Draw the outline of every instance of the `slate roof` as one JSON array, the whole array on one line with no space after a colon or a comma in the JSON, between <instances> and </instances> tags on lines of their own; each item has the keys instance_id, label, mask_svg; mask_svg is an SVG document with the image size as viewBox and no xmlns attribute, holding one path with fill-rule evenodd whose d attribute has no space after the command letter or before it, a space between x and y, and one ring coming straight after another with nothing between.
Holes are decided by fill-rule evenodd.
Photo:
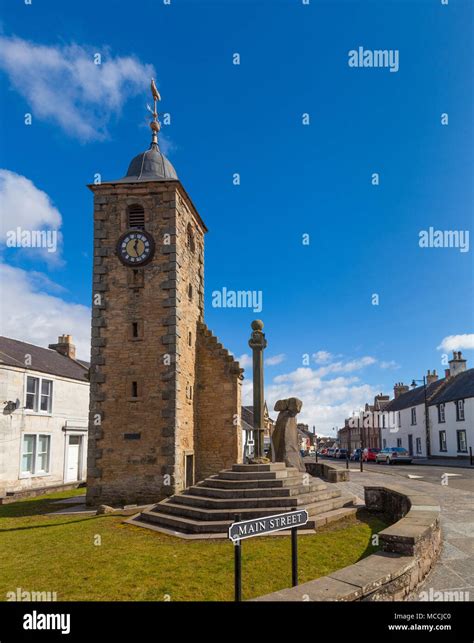
<instances>
[{"instance_id":1,"label":"slate roof","mask_svg":"<svg viewBox=\"0 0 474 643\"><path fill-rule=\"evenodd\" d=\"M401 410L419 405L420 404L424 404L424 386L419 386L413 389L412 389L389 402L384 408L384 412L391 412ZM445 384L445 379L443 379L433 382L426 387L426 396L429 403L431 402L434 397Z\"/></svg>"},{"instance_id":2,"label":"slate roof","mask_svg":"<svg viewBox=\"0 0 474 643\"><path fill-rule=\"evenodd\" d=\"M88 381L87 374L88 376L89 363L82 360L74 360L63 355L52 349L48 349L24 342L6 337L0 336L0 365L13 366L46 373L71 379L83 381ZM31 355L31 365L25 367L25 354Z\"/></svg>"},{"instance_id":3,"label":"slate roof","mask_svg":"<svg viewBox=\"0 0 474 643\"><path fill-rule=\"evenodd\" d=\"M447 380L444 389L429 403L432 405L454 401L467 398L474 397L474 367L458 374L454 377Z\"/></svg>"}]
</instances>

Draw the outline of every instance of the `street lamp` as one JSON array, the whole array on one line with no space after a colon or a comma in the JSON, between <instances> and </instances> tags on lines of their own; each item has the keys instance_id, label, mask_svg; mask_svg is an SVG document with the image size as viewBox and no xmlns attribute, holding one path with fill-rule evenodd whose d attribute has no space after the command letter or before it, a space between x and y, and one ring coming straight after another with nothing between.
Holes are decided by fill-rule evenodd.
<instances>
[{"instance_id":1,"label":"street lamp","mask_svg":"<svg viewBox=\"0 0 474 643\"><path fill-rule=\"evenodd\" d=\"M417 383L423 384L424 397L425 419L425 431L426 447L427 457L431 456L430 434L429 427L429 417L427 399L427 386L426 375L421 379L413 379L411 385L412 387L416 387Z\"/></svg>"}]
</instances>

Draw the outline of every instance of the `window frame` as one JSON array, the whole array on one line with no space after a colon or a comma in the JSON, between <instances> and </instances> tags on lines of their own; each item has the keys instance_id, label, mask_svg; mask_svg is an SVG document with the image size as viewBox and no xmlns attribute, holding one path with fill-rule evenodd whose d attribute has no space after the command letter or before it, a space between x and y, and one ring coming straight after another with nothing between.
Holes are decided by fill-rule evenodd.
<instances>
[{"instance_id":1,"label":"window frame","mask_svg":"<svg viewBox=\"0 0 474 643\"><path fill-rule=\"evenodd\" d=\"M395 448L403 448L402 443L402 438L397 438L397 447Z\"/></svg>"},{"instance_id":2,"label":"window frame","mask_svg":"<svg viewBox=\"0 0 474 643\"><path fill-rule=\"evenodd\" d=\"M19 479L38 477L51 476L52 446L52 437L51 433L39 432L24 432L21 434L20 449L20 460ZM23 469L23 457L30 454L32 455L32 471ZM24 449L25 439L29 437L33 437L33 451L25 454ZM47 454L47 468L46 470L39 467L40 458L43 454ZM46 451L39 451L39 443L41 438L46 438L48 447Z\"/></svg>"},{"instance_id":3,"label":"window frame","mask_svg":"<svg viewBox=\"0 0 474 643\"><path fill-rule=\"evenodd\" d=\"M446 430L442 430L440 431L439 432L439 451L444 453L447 452L447 439ZM443 442L442 439L442 434L444 434L444 440ZM444 448L442 447L443 443L444 441Z\"/></svg>"},{"instance_id":4,"label":"window frame","mask_svg":"<svg viewBox=\"0 0 474 643\"><path fill-rule=\"evenodd\" d=\"M34 414L51 416L53 413L54 380L48 377L46 377L26 374L25 383L24 410L27 414ZM32 380L36 381L37 385L35 393L28 392L28 380ZM34 395L34 408L30 408L27 406L28 396L30 395ZM49 394L43 394L43 382L46 382L50 384L50 390ZM43 396L48 398L48 406L47 410L41 410Z\"/></svg>"},{"instance_id":5,"label":"window frame","mask_svg":"<svg viewBox=\"0 0 474 643\"><path fill-rule=\"evenodd\" d=\"M467 443L467 437L466 430L464 429L460 429L456 431L457 445L457 453L466 453L468 452ZM465 449L460 449L460 439L459 441L460 434L464 434L464 437Z\"/></svg>"},{"instance_id":6,"label":"window frame","mask_svg":"<svg viewBox=\"0 0 474 643\"><path fill-rule=\"evenodd\" d=\"M456 407L456 421L465 421L465 400L463 399L459 399L455 401Z\"/></svg>"},{"instance_id":7,"label":"window frame","mask_svg":"<svg viewBox=\"0 0 474 643\"><path fill-rule=\"evenodd\" d=\"M440 403L438 406L438 423L444 423L446 422L445 411L445 403Z\"/></svg>"},{"instance_id":8,"label":"window frame","mask_svg":"<svg viewBox=\"0 0 474 643\"><path fill-rule=\"evenodd\" d=\"M416 411L416 407L411 407L411 425L413 426L417 425Z\"/></svg>"},{"instance_id":9,"label":"window frame","mask_svg":"<svg viewBox=\"0 0 474 643\"><path fill-rule=\"evenodd\" d=\"M423 454L422 453L422 444L421 437L416 437L415 440L415 450L417 455Z\"/></svg>"}]
</instances>

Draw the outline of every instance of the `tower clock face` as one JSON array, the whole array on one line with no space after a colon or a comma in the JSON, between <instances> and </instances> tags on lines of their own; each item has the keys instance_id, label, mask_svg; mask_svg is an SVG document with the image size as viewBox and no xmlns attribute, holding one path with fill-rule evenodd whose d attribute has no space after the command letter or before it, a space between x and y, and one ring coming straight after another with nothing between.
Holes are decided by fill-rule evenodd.
<instances>
[{"instance_id":1,"label":"tower clock face","mask_svg":"<svg viewBox=\"0 0 474 643\"><path fill-rule=\"evenodd\" d=\"M117 253L119 258L125 265L132 266L138 266L146 264L152 259L155 249L154 240L150 234L142 230L130 230L122 235L119 239L117 245Z\"/></svg>"}]
</instances>

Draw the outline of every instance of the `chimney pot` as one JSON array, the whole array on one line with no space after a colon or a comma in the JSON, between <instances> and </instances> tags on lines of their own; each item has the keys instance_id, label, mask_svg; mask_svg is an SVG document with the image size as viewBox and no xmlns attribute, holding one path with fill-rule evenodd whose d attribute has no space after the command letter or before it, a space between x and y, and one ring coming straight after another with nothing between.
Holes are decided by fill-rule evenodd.
<instances>
[{"instance_id":1,"label":"chimney pot","mask_svg":"<svg viewBox=\"0 0 474 643\"><path fill-rule=\"evenodd\" d=\"M63 334L59 336L57 344L50 344L48 347L69 358L74 359L76 358L76 348L72 341L72 336Z\"/></svg>"}]
</instances>

